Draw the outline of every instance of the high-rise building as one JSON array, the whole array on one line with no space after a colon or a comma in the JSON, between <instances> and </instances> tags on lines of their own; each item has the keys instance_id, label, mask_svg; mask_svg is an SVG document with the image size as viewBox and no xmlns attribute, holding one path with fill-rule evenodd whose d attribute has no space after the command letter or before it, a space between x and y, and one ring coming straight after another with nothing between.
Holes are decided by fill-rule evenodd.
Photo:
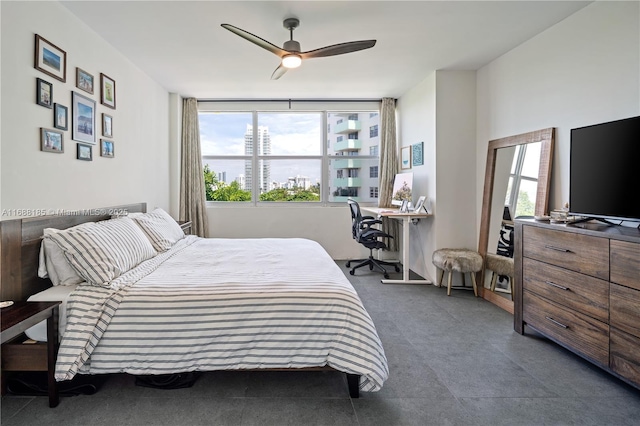
<instances>
[{"instance_id":1,"label":"high-rise building","mask_svg":"<svg viewBox=\"0 0 640 426\"><path fill-rule=\"evenodd\" d=\"M328 122L327 141L329 154L336 156L330 162L330 201L345 201L349 197L364 202L377 202L378 196L379 117L378 113L361 112L363 113L332 113L328 115ZM370 155L376 158L357 158Z\"/></svg>"},{"instance_id":2,"label":"high-rise building","mask_svg":"<svg viewBox=\"0 0 640 426\"><path fill-rule=\"evenodd\" d=\"M225 182L226 184L226 171L223 171L218 173L218 181L221 182Z\"/></svg>"},{"instance_id":3,"label":"high-rise building","mask_svg":"<svg viewBox=\"0 0 640 426\"><path fill-rule=\"evenodd\" d=\"M271 143L268 126L259 126L257 131L258 139L257 144L254 144L253 137L253 126L247 123L247 128L245 134L245 155L252 155L254 149L258 149L258 155L267 155L271 154ZM258 169L259 189L261 193L269 191L271 179L270 176L270 160L261 160ZM251 191L253 183L253 170L249 161L245 165L245 176L244 189Z\"/></svg>"}]
</instances>

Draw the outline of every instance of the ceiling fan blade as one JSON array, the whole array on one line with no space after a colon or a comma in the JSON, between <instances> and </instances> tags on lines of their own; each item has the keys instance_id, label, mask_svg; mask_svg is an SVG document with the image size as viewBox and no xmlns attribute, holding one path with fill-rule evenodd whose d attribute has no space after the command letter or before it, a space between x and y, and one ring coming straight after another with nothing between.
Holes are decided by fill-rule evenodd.
<instances>
[{"instance_id":1,"label":"ceiling fan blade","mask_svg":"<svg viewBox=\"0 0 640 426\"><path fill-rule=\"evenodd\" d=\"M271 77L271 80L276 80L278 79L287 72L288 68L284 67L281 63L274 71Z\"/></svg>"},{"instance_id":2,"label":"ceiling fan blade","mask_svg":"<svg viewBox=\"0 0 640 426\"><path fill-rule=\"evenodd\" d=\"M359 41L347 42L324 47L310 51L300 53L301 58L303 59L332 56L349 53L370 48L376 44L376 40L363 40Z\"/></svg>"},{"instance_id":3,"label":"ceiling fan blade","mask_svg":"<svg viewBox=\"0 0 640 426\"><path fill-rule=\"evenodd\" d=\"M275 54L280 57L282 57L288 53L287 51L257 36L239 28L229 24L221 24L222 27L247 40Z\"/></svg>"}]
</instances>

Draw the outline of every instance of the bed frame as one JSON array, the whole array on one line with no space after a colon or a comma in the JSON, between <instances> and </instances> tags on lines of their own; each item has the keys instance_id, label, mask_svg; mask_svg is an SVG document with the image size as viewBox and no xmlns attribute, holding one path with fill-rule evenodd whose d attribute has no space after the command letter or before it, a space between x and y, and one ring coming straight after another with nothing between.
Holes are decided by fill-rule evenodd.
<instances>
[{"instance_id":1,"label":"bed frame","mask_svg":"<svg viewBox=\"0 0 640 426\"><path fill-rule=\"evenodd\" d=\"M130 213L139 212L146 212L146 203L137 203L125 205L103 208L73 211L72 214L42 216L0 221L0 300L26 301L28 297L52 286L51 280L39 278L37 274L39 263L39 253L44 228L64 229L84 223L111 219L112 214L118 214L126 211ZM359 375L346 373L347 382L350 396L354 398L359 398ZM327 366L297 369L293 370L300 371L337 371ZM276 369L275 371L291 371L284 369Z\"/></svg>"}]
</instances>

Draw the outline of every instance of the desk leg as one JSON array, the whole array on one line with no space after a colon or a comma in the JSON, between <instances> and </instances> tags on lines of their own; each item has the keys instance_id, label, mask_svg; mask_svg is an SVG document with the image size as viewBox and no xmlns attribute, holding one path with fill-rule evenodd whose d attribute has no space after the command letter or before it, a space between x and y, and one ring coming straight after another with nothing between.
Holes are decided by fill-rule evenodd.
<instances>
[{"instance_id":1,"label":"desk leg","mask_svg":"<svg viewBox=\"0 0 640 426\"><path fill-rule=\"evenodd\" d=\"M58 334L56 328L54 319L58 312L58 308L56 308L51 310L51 315L47 320L47 340L48 382L49 405L51 408L56 407L59 403L58 385L55 379L55 367L58 342Z\"/></svg>"},{"instance_id":2,"label":"desk leg","mask_svg":"<svg viewBox=\"0 0 640 426\"><path fill-rule=\"evenodd\" d=\"M402 247L403 251L402 260L403 276L401 280L383 279L381 282L385 284L433 284L430 280L423 279L421 280L412 280L409 278L410 274L410 233L411 219L408 215L401 219L402 223L402 234L403 240Z\"/></svg>"}]
</instances>

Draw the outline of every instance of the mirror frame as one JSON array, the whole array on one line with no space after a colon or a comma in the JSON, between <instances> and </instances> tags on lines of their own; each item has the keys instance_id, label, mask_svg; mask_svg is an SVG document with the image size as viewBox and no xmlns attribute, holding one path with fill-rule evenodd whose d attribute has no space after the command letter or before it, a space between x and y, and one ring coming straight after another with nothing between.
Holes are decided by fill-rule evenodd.
<instances>
[{"instance_id":1,"label":"mirror frame","mask_svg":"<svg viewBox=\"0 0 640 426\"><path fill-rule=\"evenodd\" d=\"M487 155L480 227L478 251L484 260L487 255L491 214L491 209L497 153L497 149L536 142L542 142L541 149L537 189L536 194L535 215L544 215L548 213L548 199L551 177L552 159L554 150L555 134L555 128L547 128L535 131L489 141ZM514 310L513 302L490 291L485 291L484 284L485 270L484 264L477 281L481 297L513 314Z\"/></svg>"}]
</instances>

